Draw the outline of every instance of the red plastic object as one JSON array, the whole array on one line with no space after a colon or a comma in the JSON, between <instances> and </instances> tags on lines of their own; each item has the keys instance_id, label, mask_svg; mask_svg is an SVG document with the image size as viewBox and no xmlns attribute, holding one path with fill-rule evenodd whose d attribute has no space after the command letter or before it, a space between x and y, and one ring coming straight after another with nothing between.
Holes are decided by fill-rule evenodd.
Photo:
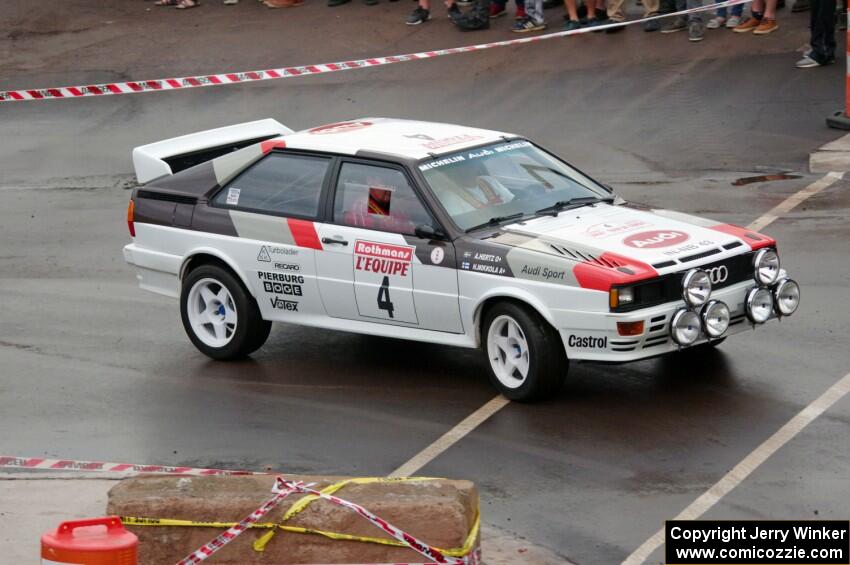
<instances>
[{"instance_id":1,"label":"red plastic object","mask_svg":"<svg viewBox=\"0 0 850 565\"><path fill-rule=\"evenodd\" d=\"M44 534L41 539L41 550L42 564L105 565L137 565L137 557L138 539L136 535L126 530L118 516L62 522L56 530Z\"/></svg>"}]
</instances>

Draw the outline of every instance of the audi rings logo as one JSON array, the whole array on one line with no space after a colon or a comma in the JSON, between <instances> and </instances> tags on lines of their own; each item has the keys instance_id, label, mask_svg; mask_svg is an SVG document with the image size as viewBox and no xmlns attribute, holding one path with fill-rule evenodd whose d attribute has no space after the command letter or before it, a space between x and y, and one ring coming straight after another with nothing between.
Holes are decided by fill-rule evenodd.
<instances>
[{"instance_id":1,"label":"audi rings logo","mask_svg":"<svg viewBox=\"0 0 850 565\"><path fill-rule=\"evenodd\" d=\"M728 278L729 273L727 267L723 265L707 269L706 271L713 286L725 282Z\"/></svg>"}]
</instances>

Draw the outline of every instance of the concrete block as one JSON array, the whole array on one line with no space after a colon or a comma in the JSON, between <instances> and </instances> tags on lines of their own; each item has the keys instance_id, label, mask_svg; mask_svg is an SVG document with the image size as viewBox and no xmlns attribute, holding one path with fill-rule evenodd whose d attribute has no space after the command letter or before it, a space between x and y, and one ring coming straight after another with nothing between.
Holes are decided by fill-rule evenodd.
<instances>
[{"instance_id":1,"label":"concrete block","mask_svg":"<svg viewBox=\"0 0 850 565\"><path fill-rule=\"evenodd\" d=\"M169 477L151 476L126 479L111 489L106 513L122 516L236 522L246 517L270 497L274 476L196 477ZM478 511L478 491L472 482L439 479L427 481L350 484L338 491L337 496L358 503L405 531L436 547L447 549L461 547L473 525ZM251 544L268 530L251 529L213 556L208 562L223 564L390 563L423 561L420 555L409 549L363 542L331 540L323 536L279 531L262 553L254 551ZM127 526L140 538L139 565L174 563L221 533L224 529L199 527ZM354 512L318 499L287 524L335 532L390 539L386 534ZM268 515L268 522L276 522L302 495L292 494ZM342 479L335 477L286 476L290 479L316 483L315 488L319 490Z\"/></svg>"},{"instance_id":2,"label":"concrete block","mask_svg":"<svg viewBox=\"0 0 850 565\"><path fill-rule=\"evenodd\" d=\"M838 139L828 143L822 146L810 154L809 168L811 173L844 172L850 171L850 133Z\"/></svg>"}]
</instances>

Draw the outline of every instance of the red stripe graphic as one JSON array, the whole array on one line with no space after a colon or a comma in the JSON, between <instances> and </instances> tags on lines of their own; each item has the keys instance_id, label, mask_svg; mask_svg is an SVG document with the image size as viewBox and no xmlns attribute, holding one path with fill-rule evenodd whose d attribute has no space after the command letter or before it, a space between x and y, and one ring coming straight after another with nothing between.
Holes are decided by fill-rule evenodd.
<instances>
[{"instance_id":1,"label":"red stripe graphic","mask_svg":"<svg viewBox=\"0 0 850 565\"><path fill-rule=\"evenodd\" d=\"M730 224L721 224L710 227L710 229L731 235L740 239L749 246L753 251L764 247L776 247L776 242L773 238L745 228Z\"/></svg>"},{"instance_id":2,"label":"red stripe graphic","mask_svg":"<svg viewBox=\"0 0 850 565\"><path fill-rule=\"evenodd\" d=\"M303 220L288 218L287 222L296 245L300 247L310 248L319 250L323 249L321 244L313 222Z\"/></svg>"},{"instance_id":3,"label":"red stripe graphic","mask_svg":"<svg viewBox=\"0 0 850 565\"><path fill-rule=\"evenodd\" d=\"M656 277L658 273L648 264L623 256L613 253L604 253L595 261L585 261L575 266L573 272L579 284L583 288L598 290L608 292L613 285L627 284ZM617 266L608 267L605 263Z\"/></svg>"}]
</instances>

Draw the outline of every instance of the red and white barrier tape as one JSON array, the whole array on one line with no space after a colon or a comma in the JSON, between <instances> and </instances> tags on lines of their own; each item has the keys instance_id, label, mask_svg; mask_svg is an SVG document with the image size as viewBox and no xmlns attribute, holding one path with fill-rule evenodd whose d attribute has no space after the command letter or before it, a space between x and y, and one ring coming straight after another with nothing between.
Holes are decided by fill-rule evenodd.
<instances>
[{"instance_id":1,"label":"red and white barrier tape","mask_svg":"<svg viewBox=\"0 0 850 565\"><path fill-rule=\"evenodd\" d=\"M241 521L199 548L188 556L179 561L176 565L194 565L202 562L231 542L278 505L283 499L296 490L303 483L290 483L284 488L277 489L279 478L273 490L274 496Z\"/></svg>"},{"instance_id":2,"label":"red and white barrier tape","mask_svg":"<svg viewBox=\"0 0 850 565\"><path fill-rule=\"evenodd\" d=\"M312 495L349 509L362 516L397 540L403 543L432 562L437 564L458 565L476 565L478 561L478 552L474 551L465 557L460 558L446 556L442 552L411 535L390 524L370 511L356 504L337 497L311 488L302 484L288 481L281 477L277 477L273 492L288 492L295 491Z\"/></svg>"},{"instance_id":3,"label":"red and white barrier tape","mask_svg":"<svg viewBox=\"0 0 850 565\"><path fill-rule=\"evenodd\" d=\"M147 80L46 88L0 91L0 102L60 99L129 94L195 88L271 80L360 69L417 60L528 43L643 23L647 21L691 14L746 3L752 0L728 0L723 2L635 20L606 24L590 28L556 32L540 35L431 51L329 63L261 70Z\"/></svg>"},{"instance_id":4,"label":"red and white barrier tape","mask_svg":"<svg viewBox=\"0 0 850 565\"><path fill-rule=\"evenodd\" d=\"M148 474L160 474L194 476L229 475L263 475L267 473L237 470L207 469L177 466L155 465L145 465L92 461L84 461L65 459L55 459L0 456L0 468L37 469L68 471L85 471Z\"/></svg>"}]
</instances>

